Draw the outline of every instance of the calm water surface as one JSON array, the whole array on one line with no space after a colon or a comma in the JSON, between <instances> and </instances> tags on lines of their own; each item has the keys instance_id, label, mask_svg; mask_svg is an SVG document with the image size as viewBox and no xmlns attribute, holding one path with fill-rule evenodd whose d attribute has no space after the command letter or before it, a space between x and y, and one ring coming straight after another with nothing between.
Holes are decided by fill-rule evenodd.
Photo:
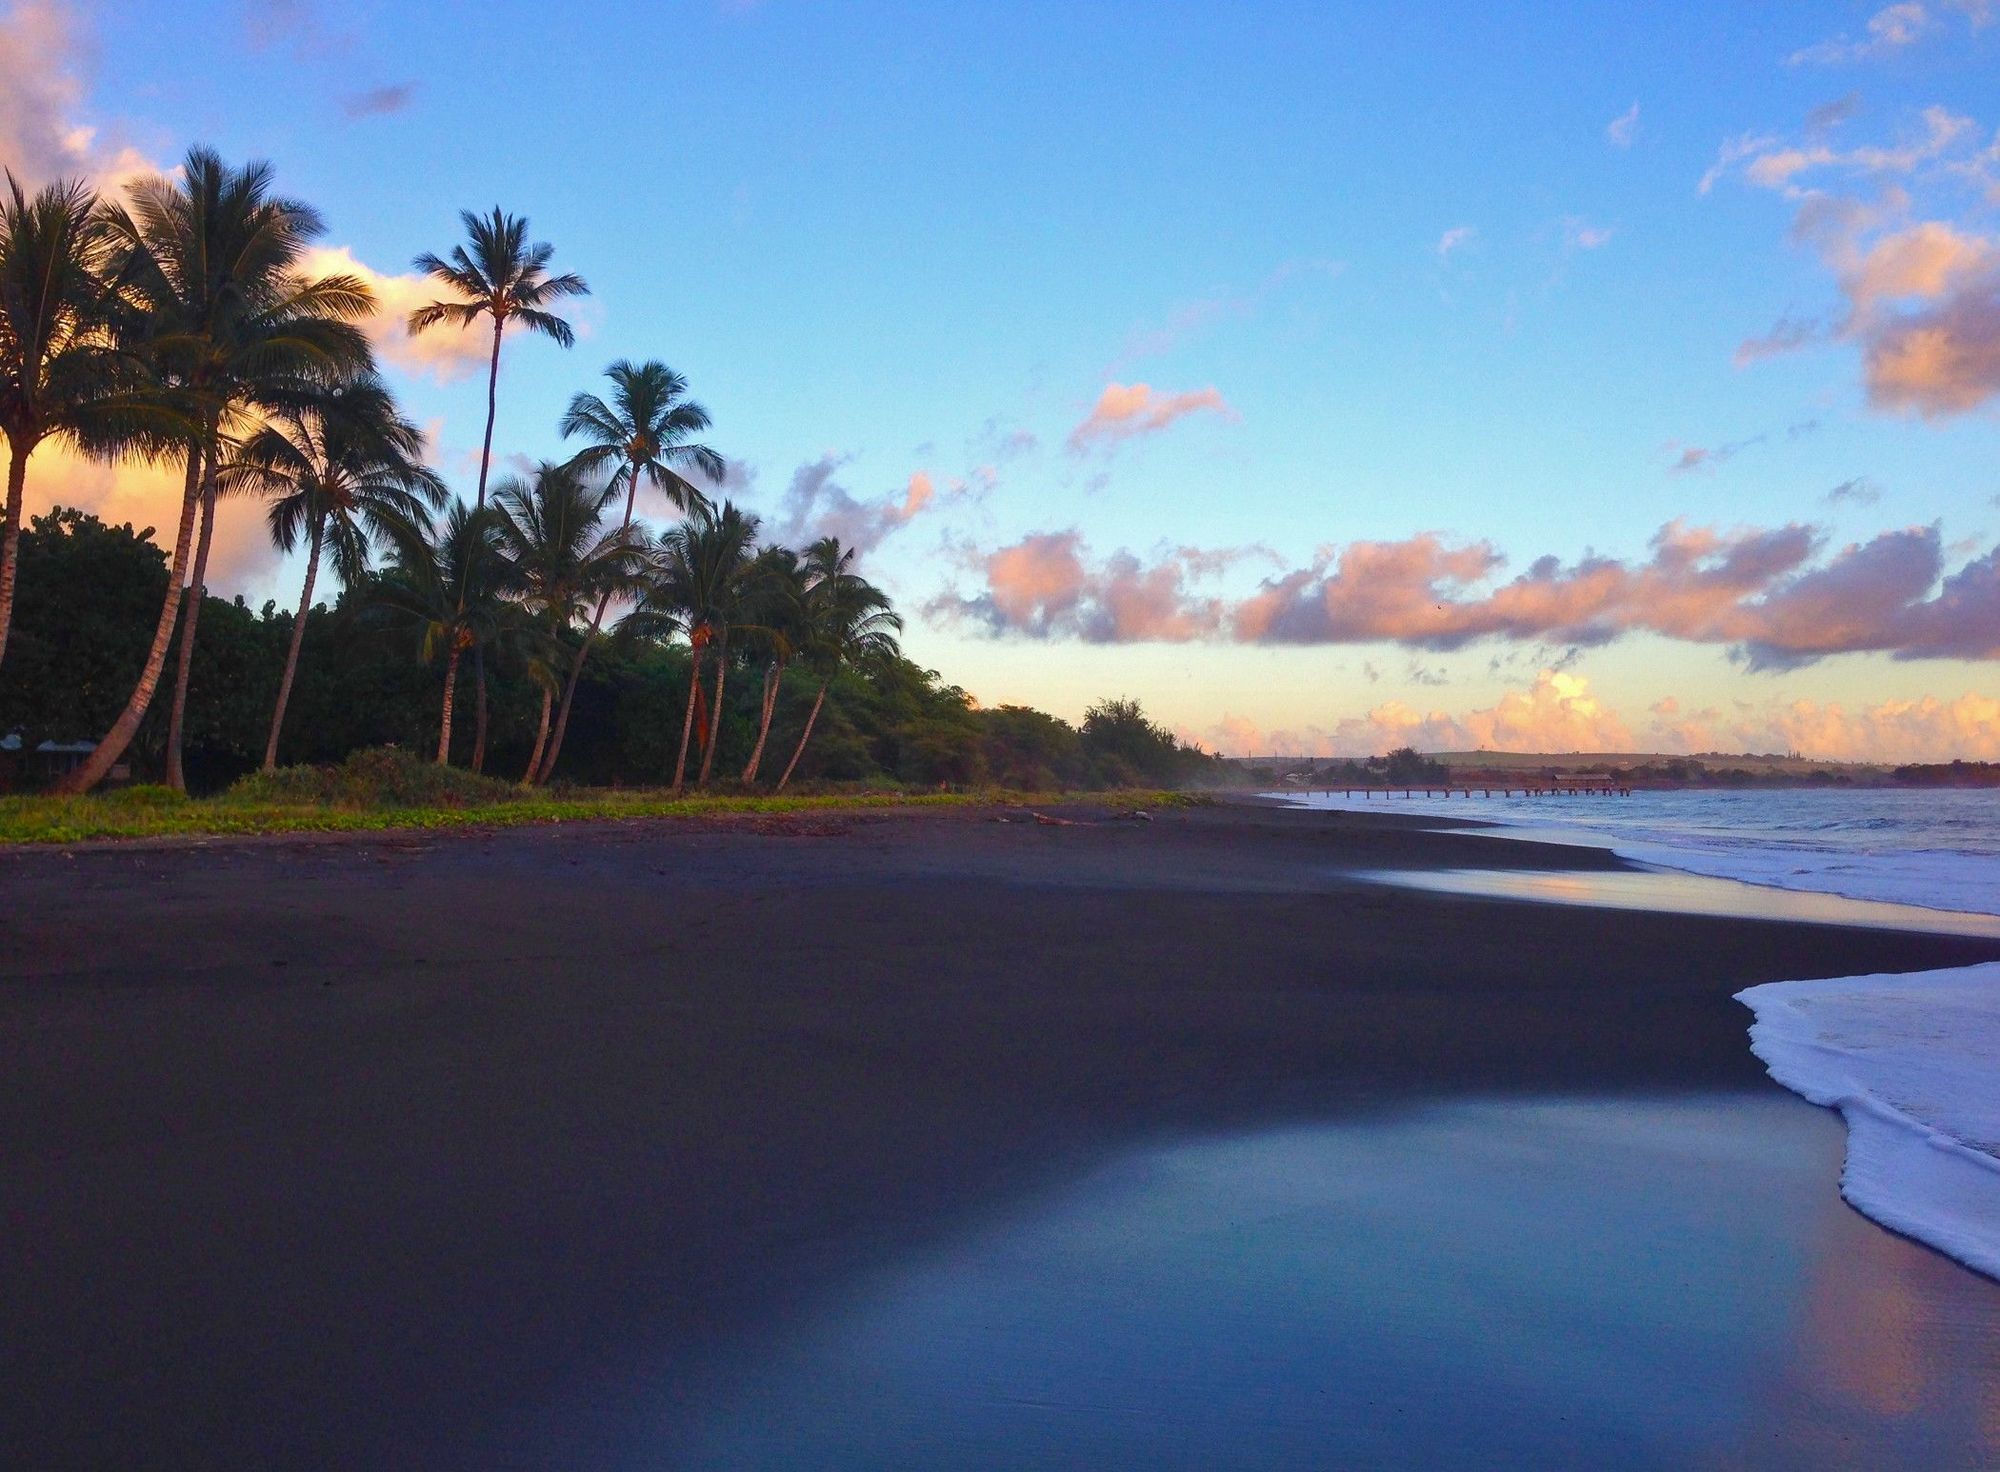
<instances>
[{"instance_id":1,"label":"calm water surface","mask_svg":"<svg viewBox=\"0 0 2000 1472\"><path fill-rule=\"evenodd\" d=\"M2000 1466L2000 1287L1866 1222L1835 1194L1844 1134L1836 1117L1774 1092L1770 1095L1442 1103L1364 1119L1142 1148L923 1257L871 1274L691 1386L699 1417L634 1450L633 1466L743 1468L1629 1468L1968 1469Z\"/></svg>"}]
</instances>

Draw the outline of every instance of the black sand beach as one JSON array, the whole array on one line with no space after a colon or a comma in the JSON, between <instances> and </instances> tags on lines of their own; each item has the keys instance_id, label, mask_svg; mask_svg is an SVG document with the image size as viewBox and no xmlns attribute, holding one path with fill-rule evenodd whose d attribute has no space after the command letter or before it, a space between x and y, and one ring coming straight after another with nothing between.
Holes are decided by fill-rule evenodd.
<instances>
[{"instance_id":1,"label":"black sand beach","mask_svg":"<svg viewBox=\"0 0 2000 1472\"><path fill-rule=\"evenodd\" d=\"M0 1464L27 1467L586 1467L610 1465L693 1393L686 1368L781 1321L861 1267L893 1261L990 1210L1164 1132L1356 1117L1416 1098L1769 1090L1733 992L1758 981L1951 966L2000 957L1994 941L1432 895L1343 880L1340 871L1424 867L1619 868L1608 854L1421 829L1400 819L1228 805L1063 827L942 813L728 823L632 823L456 834L5 852L0 867Z\"/></svg>"}]
</instances>

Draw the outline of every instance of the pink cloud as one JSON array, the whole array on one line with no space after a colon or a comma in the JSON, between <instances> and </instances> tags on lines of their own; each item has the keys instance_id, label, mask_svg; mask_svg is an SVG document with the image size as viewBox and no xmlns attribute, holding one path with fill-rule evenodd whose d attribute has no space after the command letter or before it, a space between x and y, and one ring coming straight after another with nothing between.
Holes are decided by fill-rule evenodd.
<instances>
[{"instance_id":1,"label":"pink cloud","mask_svg":"<svg viewBox=\"0 0 2000 1472\"><path fill-rule=\"evenodd\" d=\"M1870 401L1879 408L1934 418L1969 412L2000 393L2000 268L1951 291L1932 306L1881 323L1868 334L1865 347L1865 370Z\"/></svg>"},{"instance_id":2,"label":"pink cloud","mask_svg":"<svg viewBox=\"0 0 2000 1472\"><path fill-rule=\"evenodd\" d=\"M1792 239L1816 251L1833 276L1846 306L1825 325L1788 316L1767 334L1740 344L1736 356L1739 366L1829 338L1858 345L1870 404L1883 412L1938 418L1969 412L2000 395L2000 239L1940 219L1912 219L1913 199L1904 184L1891 183L1871 202L1808 186L1808 177L1826 171L1902 178L1929 164L1931 174L1959 175L1995 190L1991 171L2000 165L2000 139L1982 151L1967 153L1979 135L1970 120L1936 107L1925 110L1923 136L1895 146L1838 150L1820 140L1792 146L1770 138L1742 138L1727 146L1703 183L1704 190L1730 171L1799 202Z\"/></svg>"},{"instance_id":3,"label":"pink cloud","mask_svg":"<svg viewBox=\"0 0 2000 1472\"><path fill-rule=\"evenodd\" d=\"M171 552L182 505L184 473L180 464L128 460L107 464L83 459L58 442L42 446L30 460L25 513L40 514L57 504L91 512L110 524L131 523L136 529L154 528L154 542ZM261 505L238 498L220 499L206 580L209 591L224 597L262 585L277 565L278 555L271 545Z\"/></svg>"},{"instance_id":4,"label":"pink cloud","mask_svg":"<svg viewBox=\"0 0 2000 1472\"><path fill-rule=\"evenodd\" d=\"M1341 718L1330 726L1308 726L1301 730L1263 730L1247 718L1228 716L1205 734L1205 744L1231 755L1354 757L1379 755L1402 745L1428 751L1481 750L1520 752L1618 751L1631 749L1633 735L1623 720L1591 694L1584 676L1543 669L1528 689L1505 692L1495 705L1454 715L1441 710L1422 711L1393 698L1360 715Z\"/></svg>"},{"instance_id":5,"label":"pink cloud","mask_svg":"<svg viewBox=\"0 0 2000 1472\"><path fill-rule=\"evenodd\" d=\"M1089 415L1069 434L1067 447L1076 454L1099 444L1108 444L1158 432L1189 415L1206 412L1234 419L1235 413L1214 387L1175 393L1157 392L1144 382L1127 386L1114 382L1107 385Z\"/></svg>"},{"instance_id":6,"label":"pink cloud","mask_svg":"<svg viewBox=\"0 0 2000 1472\"><path fill-rule=\"evenodd\" d=\"M999 633L1018 633L1040 638L1078 638L1091 643L1184 642L1220 635L1226 606L1219 598L1197 594L1191 586L1257 554L1254 549L1178 549L1149 565L1124 550L1095 565L1087 564L1079 532L1034 533L1011 545L972 559L987 584L983 593L968 599L945 593L925 606L927 614L943 623L966 622Z\"/></svg>"},{"instance_id":7,"label":"pink cloud","mask_svg":"<svg viewBox=\"0 0 2000 1472\"><path fill-rule=\"evenodd\" d=\"M845 545L867 553L936 505L983 492L997 477L982 467L966 480L953 480L941 491L929 470L915 470L900 491L869 500L859 499L833 479L847 460L831 453L797 469L786 491L772 529L777 540L798 547L824 536L836 537Z\"/></svg>"},{"instance_id":8,"label":"pink cloud","mask_svg":"<svg viewBox=\"0 0 2000 1472\"><path fill-rule=\"evenodd\" d=\"M1848 708L1837 702L1779 701L1740 706L1728 717L1712 708L1688 712L1671 696L1652 704L1648 722L1636 732L1616 711L1602 705L1582 676L1544 669L1527 690L1505 692L1492 707L1459 712L1423 711L1395 699L1324 726L1267 730L1246 717L1230 715L1193 739L1227 754L1328 757L1373 757L1405 744L1425 751L1628 752L1698 753L1792 751L1818 759L1892 763L2000 759L2000 698L1969 692L1950 700L1930 695Z\"/></svg>"},{"instance_id":9,"label":"pink cloud","mask_svg":"<svg viewBox=\"0 0 2000 1472\"><path fill-rule=\"evenodd\" d=\"M1267 644L1391 643L1445 652L1488 638L1595 646L1634 632L1727 647L1753 670L1791 668L1838 652L1883 651L1899 658L2000 658L2000 547L1946 575L1941 533L1936 526L1890 531L1822 557L1818 534L1807 525L1725 532L1674 522L1660 529L1643 561L1588 556L1570 565L1545 555L1510 580L1495 582L1506 560L1488 543L1450 544L1436 533L1322 550L1307 566L1277 573L1235 600L1197 591L1190 585L1227 567L1197 549L1179 548L1146 563L1126 550L1095 561L1075 531L1035 534L972 562L987 586L975 595L943 594L926 607L932 617L1008 634L1105 642L1226 639Z\"/></svg>"},{"instance_id":10,"label":"pink cloud","mask_svg":"<svg viewBox=\"0 0 2000 1472\"><path fill-rule=\"evenodd\" d=\"M1968 692L1952 702L1928 695L1914 700L1887 701L1849 711L1838 703L1792 702L1754 721L1739 722L1732 734L1749 749L1795 750L1805 755L1829 759L1916 762L2000 759L2000 699Z\"/></svg>"},{"instance_id":11,"label":"pink cloud","mask_svg":"<svg viewBox=\"0 0 2000 1472\"><path fill-rule=\"evenodd\" d=\"M0 14L0 158L26 185L40 185L61 177L87 177L102 190L156 171L154 166L132 146L106 141L102 130L77 115L85 92L82 73L87 41L70 7L50 0L16 0Z\"/></svg>"}]
</instances>

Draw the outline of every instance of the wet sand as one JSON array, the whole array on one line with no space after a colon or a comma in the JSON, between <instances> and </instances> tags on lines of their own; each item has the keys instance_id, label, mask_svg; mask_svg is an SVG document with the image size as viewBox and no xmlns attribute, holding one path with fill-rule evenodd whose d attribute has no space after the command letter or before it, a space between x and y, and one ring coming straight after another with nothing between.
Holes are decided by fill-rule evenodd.
<instances>
[{"instance_id":1,"label":"wet sand","mask_svg":"<svg viewBox=\"0 0 2000 1472\"><path fill-rule=\"evenodd\" d=\"M0 853L0 1377L0 1462L38 1467L247 1465L409 1467L626 1466L649 1435L700 1412L697 1366L768 1336L865 1273L945 1243L1005 1205L1080 1177L1134 1143L1170 1134L1366 1116L1422 1098L1767 1090L1732 993L1758 981L1951 966L2000 957L1994 941L1429 894L1344 879L1342 870L1623 868L1607 854L1419 828L1406 820L1233 805L1069 828L933 813L712 825L632 823L466 834Z\"/></svg>"},{"instance_id":2,"label":"wet sand","mask_svg":"<svg viewBox=\"0 0 2000 1472\"><path fill-rule=\"evenodd\" d=\"M1010 1472L1069 1467L1235 1472L1364 1467L1372 1472L1755 1469L1759 1472L1977 1472L2000 1463L2000 1287L1847 1211L1825 1186L1839 1172L1845 1131L1829 1112L1767 1093L1471 1098L1372 1111L1365 1116L1140 1144L1075 1180L1001 1209L939 1247L877 1271L708 1371L682 1424L663 1423L622 1466L728 1467L735 1472L917 1472L934 1467Z\"/></svg>"}]
</instances>

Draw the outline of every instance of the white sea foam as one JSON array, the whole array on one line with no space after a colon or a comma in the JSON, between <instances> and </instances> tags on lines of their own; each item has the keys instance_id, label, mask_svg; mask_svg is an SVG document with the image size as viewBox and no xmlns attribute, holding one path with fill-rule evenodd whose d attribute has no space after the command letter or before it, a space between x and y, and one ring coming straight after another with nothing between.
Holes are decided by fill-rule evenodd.
<instances>
[{"instance_id":1,"label":"white sea foam","mask_svg":"<svg viewBox=\"0 0 2000 1472\"><path fill-rule=\"evenodd\" d=\"M1841 1110L1850 1132L1841 1192L1852 1205L1882 1224L1917 1239L1990 1276L2000 1279L2000 962L1946 971L1774 983L1750 988L1737 995L1757 1016L1750 1030L1753 1049L1775 1080L1815 1103Z\"/></svg>"},{"instance_id":2,"label":"white sea foam","mask_svg":"<svg viewBox=\"0 0 2000 1472\"><path fill-rule=\"evenodd\" d=\"M1841 1110L1850 1134L1841 1192L1864 1215L2000 1279L2000 962L1947 971L1774 983L1737 994L1755 1015L1751 1045L1777 1082L1815 1103ZM1486 818L1513 836L1602 846L1638 863L1762 887L1921 907L1882 918L1907 928L1965 929L1921 910L2000 915L2000 793L1986 790L1657 791L1616 798L1401 800L1293 796L1310 806ZM1829 915L1837 923L1866 923L1866 917Z\"/></svg>"},{"instance_id":3,"label":"white sea foam","mask_svg":"<svg viewBox=\"0 0 2000 1472\"><path fill-rule=\"evenodd\" d=\"M1956 789L1694 789L1638 792L1629 797L1576 797L1413 799L1315 794L1277 794L1303 806L1484 820L1500 824L1503 834L1608 848L1635 862L1776 888L1975 913L2000 912L2000 791Z\"/></svg>"}]
</instances>

